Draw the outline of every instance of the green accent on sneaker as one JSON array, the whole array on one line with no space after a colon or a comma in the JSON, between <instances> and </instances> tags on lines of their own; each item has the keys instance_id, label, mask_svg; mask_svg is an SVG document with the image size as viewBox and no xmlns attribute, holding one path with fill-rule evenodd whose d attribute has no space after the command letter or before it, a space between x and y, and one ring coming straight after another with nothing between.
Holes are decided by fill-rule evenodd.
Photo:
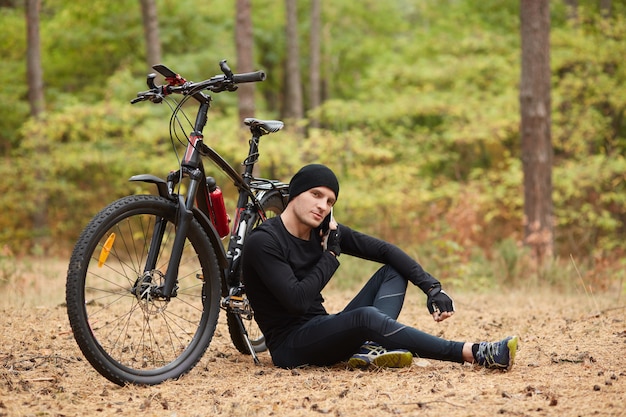
<instances>
[{"instance_id":1,"label":"green accent on sneaker","mask_svg":"<svg viewBox=\"0 0 626 417\"><path fill-rule=\"evenodd\" d=\"M371 365L382 367L398 368L410 366L413 361L413 357L412 353L406 350L388 350L374 343L366 343L361 348L358 353L354 354L348 361L348 365L353 368L365 368Z\"/></svg>"}]
</instances>

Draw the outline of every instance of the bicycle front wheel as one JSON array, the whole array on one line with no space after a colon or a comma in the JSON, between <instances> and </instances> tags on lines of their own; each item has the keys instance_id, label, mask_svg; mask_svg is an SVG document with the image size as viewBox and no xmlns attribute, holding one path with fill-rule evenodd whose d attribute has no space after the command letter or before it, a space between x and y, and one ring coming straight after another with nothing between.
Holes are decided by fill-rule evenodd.
<instances>
[{"instance_id":1,"label":"bicycle front wheel","mask_svg":"<svg viewBox=\"0 0 626 417\"><path fill-rule=\"evenodd\" d=\"M220 292L220 274L215 251L206 233L194 218L190 224L179 266L177 281L170 300L158 295L158 288L163 286L176 231L177 204L157 196L139 195L122 198L102 210L86 227L75 246L69 265L66 288L67 312L74 336L85 357L98 372L111 381L122 386L129 383L151 385L177 378L191 369L200 359L211 341L218 320Z\"/></svg>"}]
</instances>

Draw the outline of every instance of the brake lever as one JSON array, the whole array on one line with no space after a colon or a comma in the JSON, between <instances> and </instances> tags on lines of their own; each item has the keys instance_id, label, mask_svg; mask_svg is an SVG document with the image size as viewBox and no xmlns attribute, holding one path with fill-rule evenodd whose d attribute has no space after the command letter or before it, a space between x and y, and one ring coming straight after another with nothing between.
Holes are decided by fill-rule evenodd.
<instances>
[{"instance_id":1,"label":"brake lever","mask_svg":"<svg viewBox=\"0 0 626 417\"><path fill-rule=\"evenodd\" d=\"M164 97L163 92L163 86L157 86L154 81L157 74L151 73L147 75L146 82L151 91L140 93L138 93L138 97L131 100L130 103L135 104L139 102L149 100L154 103L161 103Z\"/></svg>"},{"instance_id":2,"label":"brake lever","mask_svg":"<svg viewBox=\"0 0 626 417\"><path fill-rule=\"evenodd\" d=\"M133 104L144 101L149 100L154 103L158 103L157 104L162 102L164 97L161 93L150 92L146 92L144 93L138 93L138 97L131 100L130 103Z\"/></svg>"},{"instance_id":3,"label":"brake lever","mask_svg":"<svg viewBox=\"0 0 626 417\"><path fill-rule=\"evenodd\" d=\"M157 104L162 102L164 97L163 96L163 95L159 93L155 93L151 98L149 98L152 103L156 103Z\"/></svg>"}]
</instances>

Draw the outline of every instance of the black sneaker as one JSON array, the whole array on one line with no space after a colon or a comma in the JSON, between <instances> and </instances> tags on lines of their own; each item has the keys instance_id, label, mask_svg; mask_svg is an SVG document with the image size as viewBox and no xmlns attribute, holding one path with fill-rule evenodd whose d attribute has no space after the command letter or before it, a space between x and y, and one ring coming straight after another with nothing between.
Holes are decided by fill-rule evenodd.
<instances>
[{"instance_id":1,"label":"black sneaker","mask_svg":"<svg viewBox=\"0 0 626 417\"><path fill-rule=\"evenodd\" d=\"M510 336L498 342L480 342L476 357L476 362L480 365L488 369L497 369L508 370L513 366L518 344L518 336Z\"/></svg>"}]
</instances>

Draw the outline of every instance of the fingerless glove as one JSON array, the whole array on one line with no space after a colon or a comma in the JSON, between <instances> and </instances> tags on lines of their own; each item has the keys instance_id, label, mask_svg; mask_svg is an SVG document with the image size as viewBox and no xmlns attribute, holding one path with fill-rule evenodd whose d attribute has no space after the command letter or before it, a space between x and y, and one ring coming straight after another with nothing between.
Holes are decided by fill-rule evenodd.
<instances>
[{"instance_id":1,"label":"fingerless glove","mask_svg":"<svg viewBox=\"0 0 626 417\"><path fill-rule=\"evenodd\" d=\"M438 310L440 313L447 312L454 312L454 303L452 299L442 290L440 285L436 285L428 292L427 305L428 309L431 314Z\"/></svg>"},{"instance_id":2,"label":"fingerless glove","mask_svg":"<svg viewBox=\"0 0 626 417\"><path fill-rule=\"evenodd\" d=\"M326 246L326 250L333 253L337 257L341 254L340 239L340 233L338 228L333 230L329 230L327 240Z\"/></svg>"}]
</instances>

